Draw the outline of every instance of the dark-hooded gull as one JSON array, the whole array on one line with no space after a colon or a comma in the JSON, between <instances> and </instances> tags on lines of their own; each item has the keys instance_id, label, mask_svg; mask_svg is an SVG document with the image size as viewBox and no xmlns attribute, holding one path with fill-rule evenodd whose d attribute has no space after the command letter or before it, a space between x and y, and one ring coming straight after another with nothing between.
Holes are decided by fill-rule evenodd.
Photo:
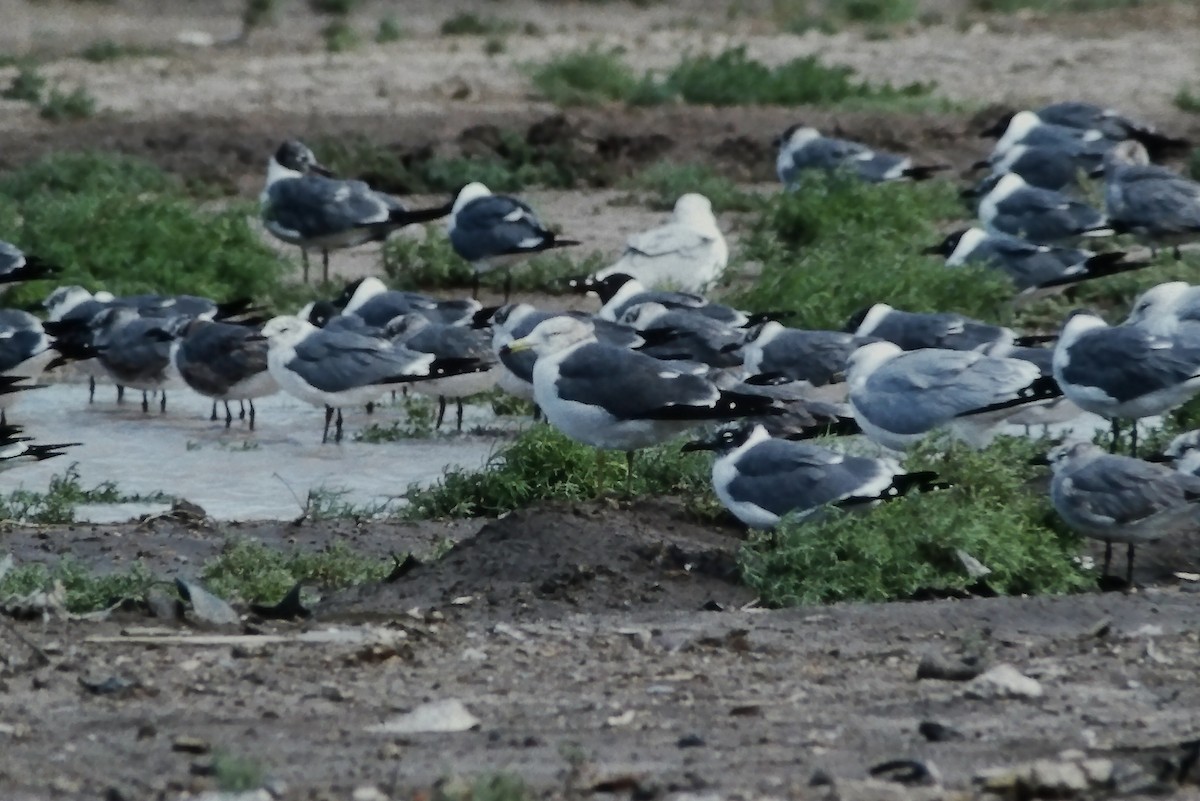
<instances>
[{"instance_id":1,"label":"dark-hooded gull","mask_svg":"<svg viewBox=\"0 0 1200 801\"><path fill-rule=\"evenodd\" d=\"M504 346L509 353L532 349L538 356L533 371L534 398L549 423L572 439L599 449L625 451L632 475L633 451L665 442L686 430L711 420L729 420L773 412L775 405L771 398L722 390L706 378L671 367L653 357L598 341L592 323L571 316L552 317L538 324L529 335Z\"/></svg>"},{"instance_id":2,"label":"dark-hooded gull","mask_svg":"<svg viewBox=\"0 0 1200 801\"><path fill-rule=\"evenodd\" d=\"M1191 147L1191 143L1186 139L1165 134L1152 125L1126 116L1115 110L1094 104L1077 101L1059 101L1045 106L1032 112L1042 123L1100 133L1109 141L1114 143L1128 139L1140 141L1156 159L1174 152L1185 151ZM1013 115L1006 115L980 135L998 137L1004 133Z\"/></svg>"},{"instance_id":3,"label":"dark-hooded gull","mask_svg":"<svg viewBox=\"0 0 1200 801\"><path fill-rule=\"evenodd\" d=\"M1043 376L1037 365L1021 359L989 356L975 352L928 349L905 352L892 342L876 342L862 346L850 356L848 366L849 402L863 431L877 443L894 450L903 450L917 443L929 433L943 428L973 445L980 446L988 440L988 428L1021 410L1024 406L1062 395L1052 379Z\"/></svg>"},{"instance_id":4,"label":"dark-hooded gull","mask_svg":"<svg viewBox=\"0 0 1200 801\"><path fill-rule=\"evenodd\" d=\"M1185 432L1174 437L1163 450L1162 455L1151 460L1167 462L1174 470L1196 476L1200 476L1200 429Z\"/></svg>"},{"instance_id":5,"label":"dark-hooded gull","mask_svg":"<svg viewBox=\"0 0 1200 801\"><path fill-rule=\"evenodd\" d=\"M160 318L146 318L139 315L136 309L126 306L114 306L99 313L92 323L94 335L91 344L97 355L98 362L117 385L142 390L142 411L149 412L148 392L159 393L159 412L166 412L168 389L178 386L180 380L171 360L171 344L179 330L190 321L188 317Z\"/></svg>"},{"instance_id":6,"label":"dark-hooded gull","mask_svg":"<svg viewBox=\"0 0 1200 801\"><path fill-rule=\"evenodd\" d=\"M1154 248L1165 245L1173 246L1178 259L1180 243L1200 238L1200 183L1186 178L1165 167L1151 165L1145 149L1140 143L1130 140L1115 147L1106 158L1105 181L1105 201L1109 222L1119 232L1130 232L1144 239Z\"/></svg>"},{"instance_id":7,"label":"dark-hooded gull","mask_svg":"<svg viewBox=\"0 0 1200 801\"><path fill-rule=\"evenodd\" d=\"M1004 356L1017 344L1029 344L1028 340L1021 338L1011 329L979 321L954 313L918 313L898 310L885 303L877 303L856 313L847 323L846 330L862 338L874 338L890 341L906 351L927 348L972 351Z\"/></svg>"},{"instance_id":8,"label":"dark-hooded gull","mask_svg":"<svg viewBox=\"0 0 1200 801\"><path fill-rule=\"evenodd\" d=\"M763 318L756 315L750 315L726 305L715 303L700 295L674 291L649 289L630 275L623 273L608 273L604 277L590 276L571 278L567 280L567 287L577 293L595 293L603 304L595 315L604 320L617 321L629 308L646 303L657 303L669 309L693 310L730 326L743 326Z\"/></svg>"},{"instance_id":9,"label":"dark-hooded gull","mask_svg":"<svg viewBox=\"0 0 1200 801\"><path fill-rule=\"evenodd\" d=\"M781 377L805 384L812 388L818 398L844 398L844 385L847 362L851 354L874 339L840 331L810 330L788 328L775 321L768 321L752 332L741 348L745 376L752 382L764 378Z\"/></svg>"},{"instance_id":10,"label":"dark-hooded gull","mask_svg":"<svg viewBox=\"0 0 1200 801\"><path fill-rule=\"evenodd\" d=\"M1002 271L1022 293L1032 294L1063 288L1087 281L1143 268L1150 265L1150 261L1130 259L1124 251L1097 253L1084 249L1034 243L1006 233L992 232L972 227L953 231L937 244L924 249L925 255L942 255L948 268L974 264Z\"/></svg>"},{"instance_id":11,"label":"dark-hooded gull","mask_svg":"<svg viewBox=\"0 0 1200 801\"><path fill-rule=\"evenodd\" d=\"M747 333L744 329L732 327L694 310L686 309L670 309L658 303L644 303L628 308L617 322L628 325L640 332L659 334L662 341L642 348L642 352L660 358L685 358L719 368L735 367L742 364L740 349Z\"/></svg>"},{"instance_id":12,"label":"dark-hooded gull","mask_svg":"<svg viewBox=\"0 0 1200 801\"><path fill-rule=\"evenodd\" d=\"M1102 146L1108 139L1102 131L1095 129L1086 129L1057 124L1043 120L1034 111L1022 110L982 132L982 136L996 136L997 140L992 152L993 159L1019 145L1065 149L1070 149L1091 144Z\"/></svg>"},{"instance_id":13,"label":"dark-hooded gull","mask_svg":"<svg viewBox=\"0 0 1200 801\"><path fill-rule=\"evenodd\" d=\"M463 187L455 198L449 218L449 238L455 252L472 266L475 273L475 294L478 295L478 282L480 274L498 269L505 270L505 301L509 296L511 288L511 267L518 261L548 250L577 245L579 241L563 239L544 225L529 205L514 197L494 194L482 183L474 182Z\"/></svg>"},{"instance_id":14,"label":"dark-hooded gull","mask_svg":"<svg viewBox=\"0 0 1200 801\"><path fill-rule=\"evenodd\" d=\"M450 205L409 211L393 198L376 191L361 181L336 179L318 162L310 149L298 141L290 140L280 145L269 161L265 186L260 196L261 218L267 230L280 240L300 247L305 253L304 281L308 280L307 249L318 249L323 253L323 280L329 279L329 252L385 239L394 231L411 224L438 219L450 213Z\"/></svg>"},{"instance_id":15,"label":"dark-hooded gull","mask_svg":"<svg viewBox=\"0 0 1200 801\"><path fill-rule=\"evenodd\" d=\"M746 424L738 427L723 429L710 438L689 442L683 446L684 451L709 450L716 452L712 470L712 482L715 493L723 505L749 528L773 529L786 514L802 520L811 518L829 506L853 507L896 498L915 488L934 489L936 475L930 472L906 474L895 459L847 455L821 446L772 438L761 424Z\"/></svg>"},{"instance_id":16,"label":"dark-hooded gull","mask_svg":"<svg viewBox=\"0 0 1200 801\"><path fill-rule=\"evenodd\" d=\"M690 292L702 292L711 287L723 274L728 261L728 247L714 217L709 199L702 194L688 193L679 197L674 206L671 220L664 225L630 236L620 258L610 267L595 273L598 280L615 273L631 275L646 287L663 287Z\"/></svg>"},{"instance_id":17,"label":"dark-hooded gull","mask_svg":"<svg viewBox=\"0 0 1200 801\"><path fill-rule=\"evenodd\" d=\"M1080 237L1110 236L1114 233L1103 214L1087 205L1062 193L1030 186L1020 176L1010 173L1002 176L979 201L979 219L989 231L1020 237L1039 244L1050 244Z\"/></svg>"},{"instance_id":18,"label":"dark-hooded gull","mask_svg":"<svg viewBox=\"0 0 1200 801\"><path fill-rule=\"evenodd\" d=\"M224 402L226 428L230 427L232 419L229 401L249 402L249 428L254 431L256 418L254 399L270 396L280 391L279 385L267 368L268 344L254 328L228 323L193 319L180 330L171 351L171 357L176 370L186 385L199 394L214 401L212 420L216 420L216 402Z\"/></svg>"},{"instance_id":19,"label":"dark-hooded gull","mask_svg":"<svg viewBox=\"0 0 1200 801\"><path fill-rule=\"evenodd\" d=\"M347 330L321 329L295 316L280 316L268 321L261 333L269 341L268 368L283 391L302 401L326 408L322 442L327 442L329 427L336 411L335 443L341 441L343 424L342 407L348 405L364 405L378 399L386 389L395 385L485 369L489 366L474 359L437 360L432 354L412 352L387 340Z\"/></svg>"},{"instance_id":20,"label":"dark-hooded gull","mask_svg":"<svg viewBox=\"0 0 1200 801\"><path fill-rule=\"evenodd\" d=\"M1053 360L1054 376L1068 398L1082 408L1112 421L1112 447L1115 451L1121 419L1133 420L1131 448L1136 454L1137 420L1163 413L1183 403L1200 391L1200 326L1184 326L1171 336L1157 336L1135 325L1109 326L1095 313L1077 311L1065 322L1055 348Z\"/></svg>"},{"instance_id":21,"label":"dark-hooded gull","mask_svg":"<svg viewBox=\"0 0 1200 801\"><path fill-rule=\"evenodd\" d=\"M776 169L780 181L788 188L794 188L802 179L806 171L834 172L844 170L869 183L878 183L897 180L925 180L942 170L949 169L947 165L915 165L910 157L875 150L858 142L823 136L814 127L797 124L788 128L773 142L778 149Z\"/></svg>"},{"instance_id":22,"label":"dark-hooded gull","mask_svg":"<svg viewBox=\"0 0 1200 801\"><path fill-rule=\"evenodd\" d=\"M7 284L53 277L59 272L59 268L44 260L26 253L11 243L0 241L0 284Z\"/></svg>"},{"instance_id":23,"label":"dark-hooded gull","mask_svg":"<svg viewBox=\"0 0 1200 801\"><path fill-rule=\"evenodd\" d=\"M1047 457L1053 470L1050 492L1051 503L1068 527L1085 536L1104 541L1106 545L1103 574L1108 575L1114 542L1128 544L1126 580L1131 585L1136 545L1157 541L1171 534L1196 528L1200 523L1200 478L1164 466L1129 457L1109 454L1090 442L1055 447Z\"/></svg>"},{"instance_id":24,"label":"dark-hooded gull","mask_svg":"<svg viewBox=\"0 0 1200 801\"><path fill-rule=\"evenodd\" d=\"M468 325L473 323L481 312L490 317L495 307L486 309L475 299L440 299L410 291L390 290L379 278L367 277L349 283L332 304L345 315L356 315L372 326L383 326L396 317L418 312L434 323L450 325Z\"/></svg>"},{"instance_id":25,"label":"dark-hooded gull","mask_svg":"<svg viewBox=\"0 0 1200 801\"><path fill-rule=\"evenodd\" d=\"M422 314L415 312L391 321L385 328L385 335L393 342L413 352L430 354L439 361L456 360L479 362L480 370L442 378L436 378L413 384L413 391L438 399L438 411L434 429L440 428L444 418L448 398L456 402L456 431L462 431L463 399L493 389L496 385L498 374L488 336L482 331L466 327L434 323Z\"/></svg>"}]
</instances>

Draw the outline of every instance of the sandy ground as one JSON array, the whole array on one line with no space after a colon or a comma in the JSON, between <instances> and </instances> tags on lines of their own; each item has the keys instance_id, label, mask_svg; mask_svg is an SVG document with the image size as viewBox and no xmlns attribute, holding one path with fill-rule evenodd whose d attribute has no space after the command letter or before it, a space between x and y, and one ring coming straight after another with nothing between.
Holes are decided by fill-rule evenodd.
<instances>
[{"instance_id":1,"label":"sandy ground","mask_svg":"<svg viewBox=\"0 0 1200 801\"><path fill-rule=\"evenodd\" d=\"M544 797L619 795L640 799L964 797L977 771L1072 749L1120 765L1119 793L1199 795L1195 777L1177 766L1197 736L1195 585L1171 574L1196 567L1196 543L1179 539L1143 556L1140 592L1053 599L980 599L765 611L731 578L737 531L698 525L670 502L538 507L490 523L287 526L250 522L224 529L138 525L0 532L0 550L32 562L70 553L104 568L142 558L164 575L189 574L231 535L313 550L335 540L379 557L462 539L459 548L395 582L326 598L306 624L259 621L209 633L130 609L105 622L0 620L0 799L177 799L213 787L213 751L242 753L262 767L276 796L288 799L423 798L439 777L512 770ZM941 95L965 105L960 113L892 114L784 109L583 109L566 112L564 140L608 171L594 192L530 192L546 216L602 253L615 251L628 233L658 222L662 213L610 202L623 191L611 186L656 160L706 160L738 181L771 181L770 138L796 119L962 168L983 150L974 134L991 106L1064 97L1103 100L1185 134L1200 135L1200 121L1173 108L1170 98L1197 75L1199 8L1187 2L1079 16L984 18L949 0L921 5L942 22L912 25L882 38L861 33L778 35L769 4L732 14L721 4L494 3L481 12L538 26L543 35L510 35L503 53L488 57L479 37L436 37L439 22L472 2L367 3L354 22L365 33L390 10L412 37L332 57L320 51L317 20L299 2L283 3L279 21L239 48L177 45L181 32L231 38L238 30L238 3L59 2L6 7L0 51L68 56L100 38L169 49L166 55L97 64L57 57L41 69L64 86L85 85L103 111L92 120L50 126L25 104L0 100L0 170L50 150L90 147L138 154L186 177L214 178L245 198L258 194L264 159L281 137L362 134L401 151L458 152L465 131L482 124L524 131L559 112L531 97L521 65L594 42L623 45L637 67L669 66L681 53L745 44L753 55L773 63L810 52L854 67L870 80L936 81ZM1011 664L1038 683L1036 698L997 698L958 682L914 678L925 654ZM367 731L425 703L457 699L480 721L469 731L434 734ZM891 759L919 759L941 778L941 786L856 785L872 766ZM369 250L334 262L345 277L372 272L377 256ZM945 740L920 734L922 722L952 728ZM241 633L273 639L177 639ZM818 772L836 782L809 786Z\"/></svg>"}]
</instances>

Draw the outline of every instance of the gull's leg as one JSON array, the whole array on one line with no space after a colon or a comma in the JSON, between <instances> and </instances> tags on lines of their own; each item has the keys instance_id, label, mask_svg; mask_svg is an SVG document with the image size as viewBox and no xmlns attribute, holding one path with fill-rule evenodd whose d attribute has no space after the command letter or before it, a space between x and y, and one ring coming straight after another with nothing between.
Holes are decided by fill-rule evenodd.
<instances>
[{"instance_id":1,"label":"gull's leg","mask_svg":"<svg viewBox=\"0 0 1200 801\"><path fill-rule=\"evenodd\" d=\"M1119 421L1117 418L1113 418L1111 422L1111 437L1109 449L1109 453L1115 454L1117 450L1120 427Z\"/></svg>"},{"instance_id":2,"label":"gull's leg","mask_svg":"<svg viewBox=\"0 0 1200 801\"><path fill-rule=\"evenodd\" d=\"M373 415L375 408L375 402L371 401L373 402L368 402L365 406L365 410L367 415Z\"/></svg>"},{"instance_id":3,"label":"gull's leg","mask_svg":"<svg viewBox=\"0 0 1200 801\"><path fill-rule=\"evenodd\" d=\"M326 444L328 439L328 432L333 415L333 408L327 405L325 408L325 417L322 444Z\"/></svg>"},{"instance_id":4,"label":"gull's leg","mask_svg":"<svg viewBox=\"0 0 1200 801\"><path fill-rule=\"evenodd\" d=\"M632 451L626 451L627 473L625 484L625 495L627 499L631 496L631 481L633 474L634 466L635 452L631 450Z\"/></svg>"},{"instance_id":5,"label":"gull's leg","mask_svg":"<svg viewBox=\"0 0 1200 801\"><path fill-rule=\"evenodd\" d=\"M217 410L217 401L213 399L212 406L210 417L210 421L215 421L218 419Z\"/></svg>"},{"instance_id":6,"label":"gull's leg","mask_svg":"<svg viewBox=\"0 0 1200 801\"><path fill-rule=\"evenodd\" d=\"M1133 589L1133 572L1135 556L1135 544L1129 543L1127 550L1127 560L1126 583L1128 588Z\"/></svg>"},{"instance_id":7,"label":"gull's leg","mask_svg":"<svg viewBox=\"0 0 1200 801\"><path fill-rule=\"evenodd\" d=\"M94 397L96 386L95 376L89 376L89 404L94 403Z\"/></svg>"},{"instance_id":8,"label":"gull's leg","mask_svg":"<svg viewBox=\"0 0 1200 801\"><path fill-rule=\"evenodd\" d=\"M328 284L329 278L329 250L322 250L323 260L323 282Z\"/></svg>"},{"instance_id":9,"label":"gull's leg","mask_svg":"<svg viewBox=\"0 0 1200 801\"><path fill-rule=\"evenodd\" d=\"M1138 429L1137 420L1134 420L1131 431L1131 446L1130 455L1136 458L1137 454L1137 439Z\"/></svg>"},{"instance_id":10,"label":"gull's leg","mask_svg":"<svg viewBox=\"0 0 1200 801\"><path fill-rule=\"evenodd\" d=\"M504 293L504 303L508 304L511 292L512 278L511 270L505 270Z\"/></svg>"},{"instance_id":11,"label":"gull's leg","mask_svg":"<svg viewBox=\"0 0 1200 801\"><path fill-rule=\"evenodd\" d=\"M308 253L306 248L301 247L303 271L303 281L306 285L309 280L310 266Z\"/></svg>"},{"instance_id":12,"label":"gull's leg","mask_svg":"<svg viewBox=\"0 0 1200 801\"><path fill-rule=\"evenodd\" d=\"M245 400L239 400L240 411L239 414L239 420L244 420L246 416L246 411Z\"/></svg>"},{"instance_id":13,"label":"gull's leg","mask_svg":"<svg viewBox=\"0 0 1200 801\"><path fill-rule=\"evenodd\" d=\"M461 398L456 399L457 410L456 417L456 430L461 433L462 429L463 417L464 410Z\"/></svg>"},{"instance_id":14,"label":"gull's leg","mask_svg":"<svg viewBox=\"0 0 1200 801\"><path fill-rule=\"evenodd\" d=\"M165 389L161 391L160 402L160 414L166 412L167 404L167 393Z\"/></svg>"},{"instance_id":15,"label":"gull's leg","mask_svg":"<svg viewBox=\"0 0 1200 801\"><path fill-rule=\"evenodd\" d=\"M534 422L540 422L543 418L543 414L541 409L539 405L534 404L532 417Z\"/></svg>"},{"instance_id":16,"label":"gull's leg","mask_svg":"<svg viewBox=\"0 0 1200 801\"><path fill-rule=\"evenodd\" d=\"M147 392L143 390L142 395L142 410L144 413L148 413L149 407Z\"/></svg>"},{"instance_id":17,"label":"gull's leg","mask_svg":"<svg viewBox=\"0 0 1200 801\"><path fill-rule=\"evenodd\" d=\"M122 404L124 400L125 387L121 385L117 385L116 387L117 393L116 404Z\"/></svg>"},{"instance_id":18,"label":"gull's leg","mask_svg":"<svg viewBox=\"0 0 1200 801\"><path fill-rule=\"evenodd\" d=\"M226 400L225 404L225 425L226 429L229 429L231 425L233 417L230 407Z\"/></svg>"},{"instance_id":19,"label":"gull's leg","mask_svg":"<svg viewBox=\"0 0 1200 801\"><path fill-rule=\"evenodd\" d=\"M255 430L255 418L256 412L254 404L252 398L249 401L249 428L251 431Z\"/></svg>"},{"instance_id":20,"label":"gull's leg","mask_svg":"<svg viewBox=\"0 0 1200 801\"><path fill-rule=\"evenodd\" d=\"M336 418L335 437L335 443L340 443L342 441L343 433L343 416L340 406L337 410Z\"/></svg>"},{"instance_id":21,"label":"gull's leg","mask_svg":"<svg viewBox=\"0 0 1200 801\"><path fill-rule=\"evenodd\" d=\"M435 430L439 430L444 418L446 407L446 400L444 396L439 396L438 401L438 412L435 423Z\"/></svg>"},{"instance_id":22,"label":"gull's leg","mask_svg":"<svg viewBox=\"0 0 1200 801\"><path fill-rule=\"evenodd\" d=\"M1102 573L1102 577L1108 575L1112 556L1112 542L1106 540L1105 557Z\"/></svg>"}]
</instances>

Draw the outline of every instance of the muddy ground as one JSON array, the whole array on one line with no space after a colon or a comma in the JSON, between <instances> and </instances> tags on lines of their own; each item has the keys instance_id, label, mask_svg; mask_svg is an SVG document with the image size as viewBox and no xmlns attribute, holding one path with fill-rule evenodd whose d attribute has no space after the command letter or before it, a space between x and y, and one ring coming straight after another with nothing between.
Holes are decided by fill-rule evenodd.
<instances>
[{"instance_id":1,"label":"muddy ground","mask_svg":"<svg viewBox=\"0 0 1200 801\"><path fill-rule=\"evenodd\" d=\"M671 502L539 506L492 522L395 524L245 522L217 527L173 522L2 531L0 549L24 563L70 555L104 570L141 560L163 576L191 575L232 536L315 550L335 540L380 558L462 544L395 582L327 597L306 623L258 621L210 633L128 609L106 621L0 620L0 799L175 799L213 787L213 751L242 754L262 768L276 796L292 799L423 798L439 777L511 771L544 796L740 798L887 797L936 791L811 783L813 778L862 779L872 765L899 758L924 760L951 793L970 792L977 771L1072 749L1119 763L1121 793L1199 795L1191 773L1179 788L1181 743L1200 738L1196 585L1172 574L1197 569L1196 541L1176 539L1140 555L1139 591L1044 599L966 599L766 611L732 578L738 531L696 523ZM219 41L238 32L238 3L63 2L7 8L0 47L49 59L43 71L65 87L85 85L102 109L94 119L51 126L26 104L0 100L0 170L47 152L85 147L141 155L188 179L213 182L246 198L258 194L264 157L283 136L334 137L361 134L413 158L481 151L499 128L568 148L594 191L529 193L565 231L588 231L589 246L608 251L660 213L612 203L611 186L657 160L706 161L740 182L772 181L771 137L796 120L963 168L984 151L973 132L1001 106L1074 96L1111 103L1200 140L1200 120L1173 108L1173 93L1196 77L1198 8L1185 2L1091 15L960 16L956 0L920 3L943 21L906 27L883 38L854 31L781 36L766 3L739 17L705 4L494 3L482 11L539 25L543 35L511 34L505 53L487 56L481 39L437 37L439 21L472 3L367 3L357 23L365 33L384 11L399 13L412 38L331 57L320 51L317 20L298 2L282 4L281 21L240 46L191 49L175 42L180 32L207 33ZM681 51L741 44L769 63L814 52L876 80L938 82L938 93L963 107L958 113L833 112L809 109L556 109L532 97L521 65L594 42L623 45L638 68L669 66ZM915 678L926 654L1012 665L1039 682L1040 698L967 698L963 682ZM412 734L367 731L428 702L458 699L480 722L467 732ZM100 37L166 49L166 54L94 64L70 56ZM335 260L337 272L358 275L376 261Z\"/></svg>"}]
</instances>

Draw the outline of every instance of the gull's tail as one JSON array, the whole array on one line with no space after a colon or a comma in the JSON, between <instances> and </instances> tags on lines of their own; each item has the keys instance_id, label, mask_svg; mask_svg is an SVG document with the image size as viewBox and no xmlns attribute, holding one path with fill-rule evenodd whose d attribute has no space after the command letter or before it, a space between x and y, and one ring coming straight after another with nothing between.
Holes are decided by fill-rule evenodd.
<instances>
[{"instance_id":1,"label":"gull's tail","mask_svg":"<svg viewBox=\"0 0 1200 801\"><path fill-rule=\"evenodd\" d=\"M397 206L390 209L388 225L392 227L403 227L409 225L434 221L448 216L453 210L453 199L448 203L440 206L422 209L405 209Z\"/></svg>"},{"instance_id":2,"label":"gull's tail","mask_svg":"<svg viewBox=\"0 0 1200 801\"><path fill-rule=\"evenodd\" d=\"M716 402L710 405L690 406L682 404L662 407L649 415L648 419L663 420L728 420L746 417L781 414L786 410L773 399L764 396L731 391L722 391Z\"/></svg>"},{"instance_id":3,"label":"gull's tail","mask_svg":"<svg viewBox=\"0 0 1200 801\"><path fill-rule=\"evenodd\" d=\"M1041 375L1024 388L1019 391L1016 397L1010 399L960 413L956 417L961 418L1009 409L1063 396L1062 390L1053 377L1048 375Z\"/></svg>"},{"instance_id":4,"label":"gull's tail","mask_svg":"<svg viewBox=\"0 0 1200 801\"><path fill-rule=\"evenodd\" d=\"M916 181L920 181L927 180L934 177L937 173L951 169L949 165L916 165L902 170L901 176Z\"/></svg>"},{"instance_id":5,"label":"gull's tail","mask_svg":"<svg viewBox=\"0 0 1200 801\"><path fill-rule=\"evenodd\" d=\"M54 277L61 273L61 268L57 265L47 262L39 257L26 255L24 264L0 276L0 284L14 283Z\"/></svg>"},{"instance_id":6,"label":"gull's tail","mask_svg":"<svg viewBox=\"0 0 1200 801\"><path fill-rule=\"evenodd\" d=\"M925 492L946 489L954 486L947 482L940 481L937 473L933 471L919 471L895 475L890 485L877 495L873 496L854 496L845 499L836 505L844 507L895 499L914 491Z\"/></svg>"}]
</instances>

